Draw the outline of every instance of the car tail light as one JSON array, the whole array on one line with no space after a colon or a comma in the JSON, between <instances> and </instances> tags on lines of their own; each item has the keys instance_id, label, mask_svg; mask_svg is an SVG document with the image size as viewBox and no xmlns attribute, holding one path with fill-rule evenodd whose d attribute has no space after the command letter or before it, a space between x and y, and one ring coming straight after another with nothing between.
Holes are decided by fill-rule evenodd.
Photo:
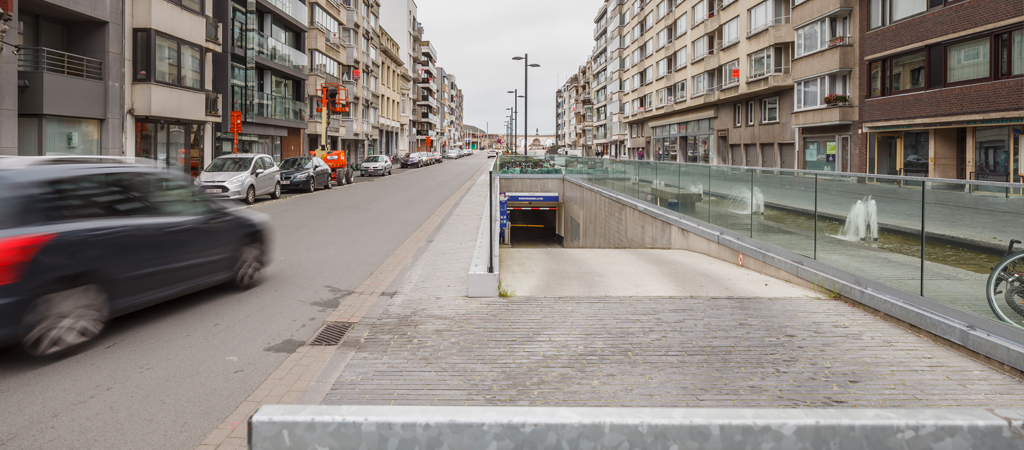
<instances>
[{"instance_id":1,"label":"car tail light","mask_svg":"<svg viewBox=\"0 0 1024 450\"><path fill-rule=\"evenodd\" d=\"M28 264L40 249L57 235L55 234L31 234L4 238L0 238L0 286L17 282L21 279Z\"/></svg>"}]
</instances>

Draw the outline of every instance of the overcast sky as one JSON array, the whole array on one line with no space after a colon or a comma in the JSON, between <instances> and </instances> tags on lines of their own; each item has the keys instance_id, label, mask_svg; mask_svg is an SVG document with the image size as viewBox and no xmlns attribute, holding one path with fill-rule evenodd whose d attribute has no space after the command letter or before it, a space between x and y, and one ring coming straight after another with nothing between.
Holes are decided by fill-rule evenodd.
<instances>
[{"instance_id":1,"label":"overcast sky","mask_svg":"<svg viewBox=\"0 0 1024 450\"><path fill-rule=\"evenodd\" d=\"M464 92L464 123L486 129L493 133L502 133L508 112L504 109L513 105L513 95L506 92L517 88L523 94L524 80L524 61L512 61L513 56L528 54L530 63L541 64L539 68L529 68L529 125L531 136L539 128L541 134L553 134L555 129L555 92L586 59L594 47L593 21L603 0L417 0L419 21L424 25L424 39L431 41L438 54L438 65L456 76L456 83ZM518 128L522 134L523 104L520 98Z\"/></svg>"}]
</instances>

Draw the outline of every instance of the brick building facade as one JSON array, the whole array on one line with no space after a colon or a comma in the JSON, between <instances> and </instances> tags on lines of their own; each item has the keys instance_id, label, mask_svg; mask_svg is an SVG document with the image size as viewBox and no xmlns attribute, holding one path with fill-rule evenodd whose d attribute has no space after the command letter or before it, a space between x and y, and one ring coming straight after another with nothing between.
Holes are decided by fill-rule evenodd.
<instances>
[{"instance_id":1,"label":"brick building facade","mask_svg":"<svg viewBox=\"0 0 1024 450\"><path fill-rule=\"evenodd\" d=\"M856 171L868 173L912 175L956 179L978 179L988 181L1020 181L1020 138L1024 120L1024 2L1016 0L915 0L890 4L890 0L860 0L859 7L864 18L859 24L861 37L860 54L862 67L858 90L864 94L860 106L861 133L867 137L859 148Z\"/></svg>"}]
</instances>

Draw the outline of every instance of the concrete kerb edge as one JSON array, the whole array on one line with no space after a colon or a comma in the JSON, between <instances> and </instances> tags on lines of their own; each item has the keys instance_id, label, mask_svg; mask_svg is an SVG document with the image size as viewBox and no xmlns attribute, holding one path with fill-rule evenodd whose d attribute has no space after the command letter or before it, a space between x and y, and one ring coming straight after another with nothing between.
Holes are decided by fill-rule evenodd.
<instances>
[{"instance_id":1,"label":"concrete kerb edge","mask_svg":"<svg viewBox=\"0 0 1024 450\"><path fill-rule=\"evenodd\" d=\"M425 450L457 447L470 440L480 447L501 447L525 436L524 429L548 438L554 447L578 447L577 443L602 443L639 442L641 448L704 448L709 447L754 448L770 442L784 448L839 447L850 442L872 449L905 449L908 445L921 447L948 446L951 441L979 449L1024 449L1024 440L1021 436L1022 414L1019 410L1005 409L797 409L562 407L491 407L399 406L313 406L269 405L263 407L249 419L250 446L255 450L300 447L362 448L389 441L395 429L416 429L427 424L440 431L438 439L423 442Z\"/></svg>"},{"instance_id":2,"label":"concrete kerb edge","mask_svg":"<svg viewBox=\"0 0 1024 450\"><path fill-rule=\"evenodd\" d=\"M1024 371L1024 346L1016 342L1024 342L1024 331L999 323L993 322L928 298L894 288L871 279L836 268L799 254L775 247L728 230L687 217L675 216L660 208L655 208L626 195L570 177L563 177L564 181L589 189L617 202L633 207L646 214L786 272L810 283L834 291L845 297L978 353L1015 368ZM551 175L515 175L514 178L551 178Z\"/></svg>"}]
</instances>

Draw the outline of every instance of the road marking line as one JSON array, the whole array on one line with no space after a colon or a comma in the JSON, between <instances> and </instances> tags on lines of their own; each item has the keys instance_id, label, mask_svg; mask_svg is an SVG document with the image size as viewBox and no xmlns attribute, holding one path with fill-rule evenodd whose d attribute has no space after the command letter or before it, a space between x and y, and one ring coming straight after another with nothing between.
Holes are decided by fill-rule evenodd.
<instances>
[{"instance_id":1,"label":"road marking line","mask_svg":"<svg viewBox=\"0 0 1024 450\"><path fill-rule=\"evenodd\" d=\"M247 448L247 419L261 406L267 404L295 404L301 396L316 398L315 404L320 402L330 389L329 383L321 387L310 381L317 379L339 346L313 346L303 345L291 355L237 408L197 446L196 450L213 448L227 450ZM486 164L477 172L445 202L357 288L350 294L325 322L359 322L387 288L454 207L491 164ZM331 368L340 373L349 358L342 358L341 366Z\"/></svg>"}]
</instances>

